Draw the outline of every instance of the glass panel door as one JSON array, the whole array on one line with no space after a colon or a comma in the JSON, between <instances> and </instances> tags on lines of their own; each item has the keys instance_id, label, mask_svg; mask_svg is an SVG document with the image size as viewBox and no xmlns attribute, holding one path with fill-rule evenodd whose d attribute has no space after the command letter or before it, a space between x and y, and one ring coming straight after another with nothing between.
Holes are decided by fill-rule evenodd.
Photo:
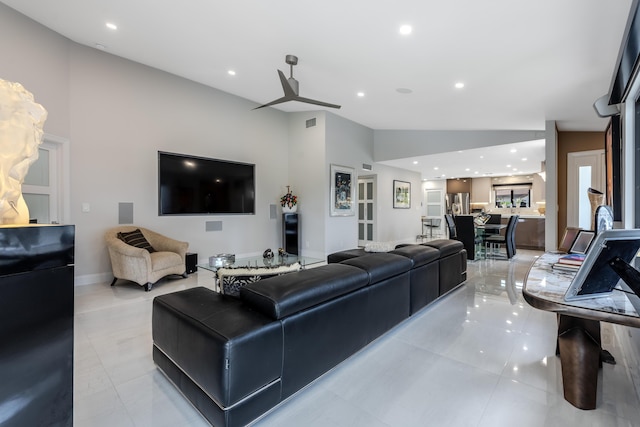
<instances>
[{"instance_id":1,"label":"glass panel door","mask_svg":"<svg viewBox=\"0 0 640 427\"><path fill-rule=\"evenodd\" d=\"M430 229L423 229L422 234L430 236L441 235L443 230L444 222L444 202L442 190L425 190L425 217L432 220L429 224Z\"/></svg>"},{"instance_id":2,"label":"glass panel door","mask_svg":"<svg viewBox=\"0 0 640 427\"><path fill-rule=\"evenodd\" d=\"M375 220L375 183L374 178L358 178L358 245L363 246L374 240Z\"/></svg>"},{"instance_id":3,"label":"glass panel door","mask_svg":"<svg viewBox=\"0 0 640 427\"><path fill-rule=\"evenodd\" d=\"M29 209L29 217L31 222L44 223L58 223L58 208L57 167L57 148L55 144L50 144L45 141L39 148L39 158L30 166L22 187L23 196Z\"/></svg>"}]
</instances>

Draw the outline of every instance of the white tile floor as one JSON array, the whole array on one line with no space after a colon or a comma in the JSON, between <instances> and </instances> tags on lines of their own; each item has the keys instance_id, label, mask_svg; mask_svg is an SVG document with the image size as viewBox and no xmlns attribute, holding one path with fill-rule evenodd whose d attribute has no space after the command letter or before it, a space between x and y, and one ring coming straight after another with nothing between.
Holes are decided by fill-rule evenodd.
<instances>
[{"instance_id":1,"label":"white tile floor","mask_svg":"<svg viewBox=\"0 0 640 427\"><path fill-rule=\"evenodd\" d=\"M444 299L427 308L366 348L256 422L254 426L338 426L342 427L437 426L640 426L640 404L611 325L603 325L603 344L618 360L618 365L604 365L599 378L598 409L591 411L577 410L563 399L559 359L555 357L555 315L528 307L521 295L522 279L537 252L520 251L513 261L493 260L470 262L468 282ZM148 293L138 286L121 282L114 287L104 284L76 287L75 346L75 389L74 426L208 426L206 422L155 367L151 357L151 303L154 296L195 286L212 286L211 272L203 271L186 279L161 281Z\"/></svg>"}]
</instances>

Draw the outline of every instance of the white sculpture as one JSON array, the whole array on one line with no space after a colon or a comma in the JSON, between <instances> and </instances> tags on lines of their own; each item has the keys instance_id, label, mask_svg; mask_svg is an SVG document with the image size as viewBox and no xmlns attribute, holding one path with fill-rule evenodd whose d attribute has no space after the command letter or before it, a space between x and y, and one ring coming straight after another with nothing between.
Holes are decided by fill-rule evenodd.
<instances>
[{"instance_id":1,"label":"white sculpture","mask_svg":"<svg viewBox=\"0 0 640 427\"><path fill-rule=\"evenodd\" d=\"M47 116L47 111L39 104L35 103L33 95L20 84L10 82L0 79L0 224L25 224L29 222L29 214L27 206L22 195L22 184L30 166L38 157L38 148L42 141L43 135L43 126Z\"/></svg>"}]
</instances>

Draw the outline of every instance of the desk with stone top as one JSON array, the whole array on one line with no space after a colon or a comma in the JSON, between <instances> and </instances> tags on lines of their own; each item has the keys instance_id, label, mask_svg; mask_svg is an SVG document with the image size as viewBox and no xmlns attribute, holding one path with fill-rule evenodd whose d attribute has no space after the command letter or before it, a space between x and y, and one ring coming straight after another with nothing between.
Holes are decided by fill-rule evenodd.
<instances>
[{"instance_id":1,"label":"desk with stone top","mask_svg":"<svg viewBox=\"0 0 640 427\"><path fill-rule=\"evenodd\" d=\"M636 307L640 307L640 301L637 296L615 290L611 295L568 302L564 300L564 296L573 278L576 273L552 269L552 265L564 254L545 253L534 262L527 273L523 286L523 298L532 306L539 309L558 313L558 348L562 366L563 386L565 399L580 409L595 409L596 405L598 371L601 366L601 348L600 321L635 327L640 327L640 316Z\"/></svg>"}]
</instances>

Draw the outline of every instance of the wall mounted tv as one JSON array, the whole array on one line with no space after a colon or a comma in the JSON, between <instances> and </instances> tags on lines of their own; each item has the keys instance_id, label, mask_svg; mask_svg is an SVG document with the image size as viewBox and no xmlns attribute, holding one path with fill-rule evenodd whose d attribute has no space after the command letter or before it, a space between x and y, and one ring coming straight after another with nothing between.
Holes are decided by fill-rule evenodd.
<instances>
[{"instance_id":1,"label":"wall mounted tv","mask_svg":"<svg viewBox=\"0 0 640 427\"><path fill-rule=\"evenodd\" d=\"M235 214L255 214L255 177L254 173L255 165L158 151L158 193L159 215Z\"/></svg>"}]
</instances>

